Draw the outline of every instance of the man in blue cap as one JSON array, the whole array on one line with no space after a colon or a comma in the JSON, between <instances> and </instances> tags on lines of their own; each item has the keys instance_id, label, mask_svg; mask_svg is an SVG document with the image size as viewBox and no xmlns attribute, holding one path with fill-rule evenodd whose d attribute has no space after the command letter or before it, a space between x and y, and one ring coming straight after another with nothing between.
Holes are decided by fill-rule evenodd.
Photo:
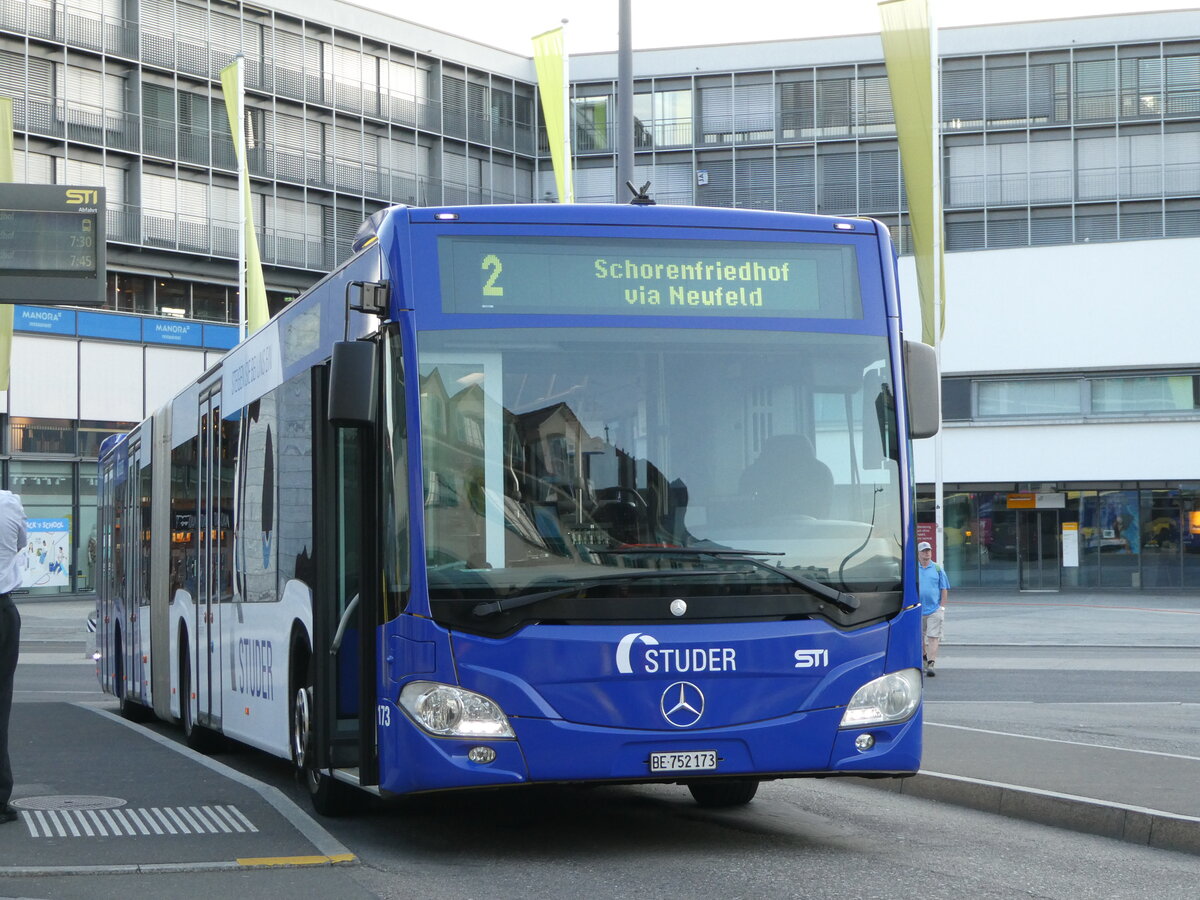
<instances>
[{"instance_id":1,"label":"man in blue cap","mask_svg":"<svg viewBox=\"0 0 1200 900\"><path fill-rule=\"evenodd\" d=\"M923 541L918 544L918 562L919 594L922 606L922 629L925 673L927 677L935 677L934 668L943 632L945 607L950 585L943 568L932 560L932 548L929 542Z\"/></svg>"}]
</instances>

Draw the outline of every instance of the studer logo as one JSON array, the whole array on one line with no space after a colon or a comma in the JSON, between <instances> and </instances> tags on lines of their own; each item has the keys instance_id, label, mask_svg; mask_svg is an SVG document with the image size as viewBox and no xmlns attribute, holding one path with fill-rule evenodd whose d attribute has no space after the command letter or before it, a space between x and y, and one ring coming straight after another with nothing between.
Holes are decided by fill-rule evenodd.
<instances>
[{"instance_id":1,"label":"studer logo","mask_svg":"<svg viewBox=\"0 0 1200 900\"><path fill-rule=\"evenodd\" d=\"M736 650L732 648L689 648L659 647L659 641L651 635L640 633L629 633L619 641L616 653L617 671L622 674L633 674L634 664L632 651L636 643L647 645L639 671L649 674L687 673L736 671Z\"/></svg>"}]
</instances>

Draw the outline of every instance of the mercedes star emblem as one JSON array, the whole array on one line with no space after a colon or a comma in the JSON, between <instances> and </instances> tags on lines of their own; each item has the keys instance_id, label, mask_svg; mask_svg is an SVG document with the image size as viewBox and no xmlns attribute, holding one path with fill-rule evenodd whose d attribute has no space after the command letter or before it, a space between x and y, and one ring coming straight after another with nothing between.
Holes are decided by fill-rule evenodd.
<instances>
[{"instance_id":1,"label":"mercedes star emblem","mask_svg":"<svg viewBox=\"0 0 1200 900\"><path fill-rule=\"evenodd\" d=\"M672 684L663 692L660 703L662 713L667 722L676 727L685 728L696 724L703 714L705 701L702 691L693 683L680 681Z\"/></svg>"}]
</instances>

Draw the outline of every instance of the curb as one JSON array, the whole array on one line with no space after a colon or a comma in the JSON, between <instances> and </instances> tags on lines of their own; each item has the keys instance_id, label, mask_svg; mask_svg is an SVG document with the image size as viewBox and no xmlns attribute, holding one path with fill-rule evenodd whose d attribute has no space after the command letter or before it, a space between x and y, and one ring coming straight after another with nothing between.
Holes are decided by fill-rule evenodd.
<instances>
[{"instance_id":1,"label":"curb","mask_svg":"<svg viewBox=\"0 0 1200 900\"><path fill-rule=\"evenodd\" d=\"M0 867L0 877L34 877L45 876L237 871L265 868L297 868L317 866L350 866L359 864L358 858L278 789L123 718L107 710L88 703L77 702L72 705L88 710L114 723L130 729L142 736L205 767L219 775L254 791L269 805L317 851L315 855L265 858L247 858L206 862L100 865Z\"/></svg>"},{"instance_id":2,"label":"curb","mask_svg":"<svg viewBox=\"0 0 1200 900\"><path fill-rule=\"evenodd\" d=\"M922 770L916 776L900 779L850 779L856 783L909 796L962 806L986 812L1119 840L1150 847L1200 855L1200 818L1026 787Z\"/></svg>"}]
</instances>

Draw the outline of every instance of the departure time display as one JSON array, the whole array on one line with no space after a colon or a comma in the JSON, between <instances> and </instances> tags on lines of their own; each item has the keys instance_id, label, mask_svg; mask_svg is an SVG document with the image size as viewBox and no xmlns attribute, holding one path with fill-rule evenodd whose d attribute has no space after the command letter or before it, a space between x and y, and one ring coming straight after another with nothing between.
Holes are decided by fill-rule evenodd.
<instances>
[{"instance_id":1,"label":"departure time display","mask_svg":"<svg viewBox=\"0 0 1200 900\"><path fill-rule=\"evenodd\" d=\"M106 272L106 218L105 191L104 187L0 183L0 303L88 306L101 306L105 300Z\"/></svg>"},{"instance_id":2,"label":"departure time display","mask_svg":"<svg viewBox=\"0 0 1200 900\"><path fill-rule=\"evenodd\" d=\"M94 276L97 270L96 233L96 215L66 211L62 212L0 209L0 266L10 275L53 272L62 275Z\"/></svg>"}]
</instances>

